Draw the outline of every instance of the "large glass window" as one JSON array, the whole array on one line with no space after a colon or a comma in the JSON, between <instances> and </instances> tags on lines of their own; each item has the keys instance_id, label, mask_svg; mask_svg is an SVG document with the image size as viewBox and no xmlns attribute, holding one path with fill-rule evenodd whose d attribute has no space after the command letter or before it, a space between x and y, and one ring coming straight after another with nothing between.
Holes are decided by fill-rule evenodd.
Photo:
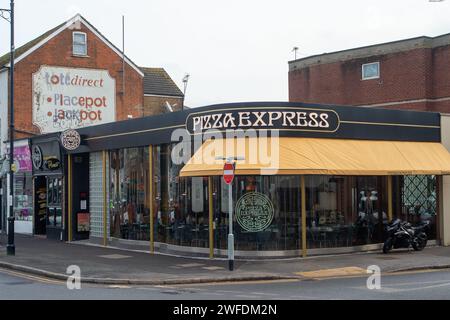
<instances>
[{"instance_id":1,"label":"large glass window","mask_svg":"<svg viewBox=\"0 0 450 320\"><path fill-rule=\"evenodd\" d=\"M180 178L179 173L182 167L181 165L175 165L171 160L172 147L169 145L163 145L154 148L154 169L155 209L156 213L154 223L156 236L155 241L174 245L200 247L209 248L209 227L208 190L208 178Z\"/></svg>"},{"instance_id":2,"label":"large glass window","mask_svg":"<svg viewBox=\"0 0 450 320\"><path fill-rule=\"evenodd\" d=\"M14 184L14 212L16 221L33 221L33 210L32 181L32 177L31 173L19 173L14 176L15 183Z\"/></svg>"},{"instance_id":3,"label":"large glass window","mask_svg":"<svg viewBox=\"0 0 450 320\"><path fill-rule=\"evenodd\" d=\"M301 245L300 228L300 215L301 211L300 200L300 176L237 176L233 184L233 204L234 210L233 223L236 245L235 250L254 251L299 250ZM228 199L228 187L219 176L214 181L214 207L215 247L221 249L227 249L228 222L229 208Z\"/></svg>"},{"instance_id":4,"label":"large glass window","mask_svg":"<svg viewBox=\"0 0 450 320\"><path fill-rule=\"evenodd\" d=\"M112 151L110 153L110 205L111 223L110 225L111 237L133 240L138 240L149 241L150 228L150 214L149 205L150 201L149 197L148 172L149 165L148 148L131 148Z\"/></svg>"},{"instance_id":5,"label":"large glass window","mask_svg":"<svg viewBox=\"0 0 450 320\"><path fill-rule=\"evenodd\" d=\"M344 247L358 245L363 245L382 242L384 237L384 230L387 223L386 178L382 177L348 177L326 176L308 176L306 180L307 234L307 240L308 248L319 248Z\"/></svg>"},{"instance_id":6,"label":"large glass window","mask_svg":"<svg viewBox=\"0 0 450 320\"><path fill-rule=\"evenodd\" d=\"M427 221L430 223L429 239L435 240L437 237L437 205L438 201L437 196L438 192L437 189L438 185L436 176L400 176L393 179L395 219L396 218L415 224Z\"/></svg>"}]
</instances>

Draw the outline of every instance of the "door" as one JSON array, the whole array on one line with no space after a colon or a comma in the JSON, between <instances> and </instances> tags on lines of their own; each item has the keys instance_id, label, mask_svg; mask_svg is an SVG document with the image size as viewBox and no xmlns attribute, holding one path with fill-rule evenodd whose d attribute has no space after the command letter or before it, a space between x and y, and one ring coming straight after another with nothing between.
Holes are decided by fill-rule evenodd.
<instances>
[{"instance_id":1,"label":"door","mask_svg":"<svg viewBox=\"0 0 450 320\"><path fill-rule=\"evenodd\" d=\"M46 228L47 238L52 239L63 241L65 240L63 229L63 177L47 177L47 211Z\"/></svg>"}]
</instances>

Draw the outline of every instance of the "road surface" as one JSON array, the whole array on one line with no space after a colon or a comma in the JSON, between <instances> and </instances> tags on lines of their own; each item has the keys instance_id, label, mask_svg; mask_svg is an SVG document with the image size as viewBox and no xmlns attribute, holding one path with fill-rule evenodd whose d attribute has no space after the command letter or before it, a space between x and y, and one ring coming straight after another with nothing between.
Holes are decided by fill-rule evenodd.
<instances>
[{"instance_id":1,"label":"road surface","mask_svg":"<svg viewBox=\"0 0 450 320\"><path fill-rule=\"evenodd\" d=\"M325 279L319 280L315 279L286 281L269 281L234 283L170 286L100 286L81 284L81 290L68 290L65 282L55 281L6 270L0 269L0 299L31 299L35 300L50 299L74 300L81 299L95 300L100 299L167 300L287 300L331 300L358 300L401 299L414 300L441 299L450 300L450 270L432 270L381 276L381 290L367 290L367 277Z\"/></svg>"}]
</instances>

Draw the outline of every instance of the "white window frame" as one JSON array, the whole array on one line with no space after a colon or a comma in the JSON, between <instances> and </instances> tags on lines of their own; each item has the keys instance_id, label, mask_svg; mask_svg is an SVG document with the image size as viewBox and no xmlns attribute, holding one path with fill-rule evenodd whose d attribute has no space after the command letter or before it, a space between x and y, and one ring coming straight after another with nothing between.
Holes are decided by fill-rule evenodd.
<instances>
[{"instance_id":1,"label":"white window frame","mask_svg":"<svg viewBox=\"0 0 450 320\"><path fill-rule=\"evenodd\" d=\"M87 52L88 50L87 46L88 44L87 37L87 33L83 32L79 32L77 31L72 33L73 38L72 36L72 54L75 56L79 56L84 57L82 56L87 56ZM75 36L78 35L83 35L85 40L85 50L84 54L75 53ZM81 45L80 43L79 45Z\"/></svg>"},{"instance_id":2,"label":"white window frame","mask_svg":"<svg viewBox=\"0 0 450 320\"><path fill-rule=\"evenodd\" d=\"M380 63L381 62L374 62L372 63L367 63L362 65L361 72L362 80L368 80L375 79L379 79L381 74ZM364 69L366 66L370 66L371 65L377 65L378 69L378 75L376 76L371 77L367 77L363 76L365 75Z\"/></svg>"}]
</instances>

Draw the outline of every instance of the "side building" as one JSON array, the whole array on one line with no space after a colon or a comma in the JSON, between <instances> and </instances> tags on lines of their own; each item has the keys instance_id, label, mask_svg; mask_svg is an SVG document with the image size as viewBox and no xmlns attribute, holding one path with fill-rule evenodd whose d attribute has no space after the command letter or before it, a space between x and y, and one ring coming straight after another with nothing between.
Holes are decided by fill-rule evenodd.
<instances>
[{"instance_id":1,"label":"side building","mask_svg":"<svg viewBox=\"0 0 450 320\"><path fill-rule=\"evenodd\" d=\"M450 113L450 74L447 69L450 64L450 33L435 37L420 37L311 56L289 62L289 102L300 102L370 107L380 107L394 109L401 109Z\"/></svg>"},{"instance_id":2,"label":"side building","mask_svg":"<svg viewBox=\"0 0 450 320\"><path fill-rule=\"evenodd\" d=\"M74 129L163 113L181 109L184 101L183 94L163 68L144 68L137 65L103 35L81 15L76 16L46 32L37 38L16 49L15 62L14 104L15 126L14 137L15 141L14 160L17 169L14 185L14 205L16 216L16 231L22 233L33 233L33 222L31 158L27 139L37 135L61 132L67 129ZM10 55L0 56L0 168L2 184L2 214L0 220L0 229L5 229L8 203L9 186L6 179L9 171L9 108L9 89Z\"/></svg>"}]
</instances>

